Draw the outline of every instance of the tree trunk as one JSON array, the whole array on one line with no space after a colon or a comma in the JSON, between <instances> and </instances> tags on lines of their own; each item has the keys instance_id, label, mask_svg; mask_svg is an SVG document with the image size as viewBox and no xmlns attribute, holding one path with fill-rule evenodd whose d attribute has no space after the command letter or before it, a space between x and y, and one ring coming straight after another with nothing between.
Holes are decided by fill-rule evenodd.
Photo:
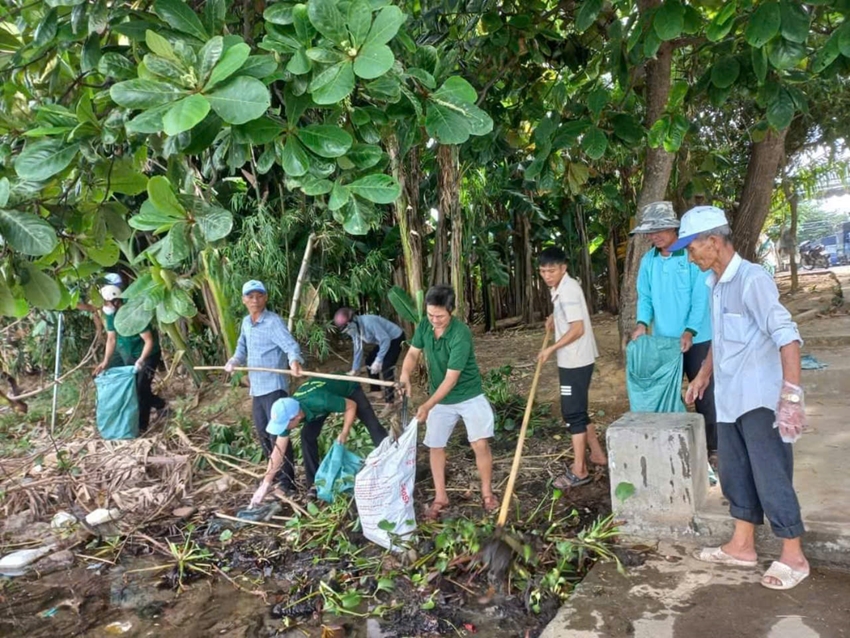
<instances>
[{"instance_id":1,"label":"tree trunk","mask_svg":"<svg viewBox=\"0 0 850 638\"><path fill-rule=\"evenodd\" d=\"M584 212L581 206L575 206L576 227L578 231L581 248L581 262L580 275L586 301L592 313L595 306L594 299L594 292L592 266L589 250L589 240L584 217Z\"/></svg>"},{"instance_id":2,"label":"tree trunk","mask_svg":"<svg viewBox=\"0 0 850 638\"><path fill-rule=\"evenodd\" d=\"M749 162L738 209L731 221L733 238L737 251L746 259L754 261L756 257L756 249L759 236L769 213L770 203L779 166L784 154L784 145L787 129L777 132L770 128L762 140L753 143Z\"/></svg>"},{"instance_id":3,"label":"tree trunk","mask_svg":"<svg viewBox=\"0 0 850 638\"><path fill-rule=\"evenodd\" d=\"M612 314L616 313L619 306L619 274L617 258L617 245L615 232L612 227L609 231L606 242L608 281L607 308Z\"/></svg>"},{"instance_id":4,"label":"tree trunk","mask_svg":"<svg viewBox=\"0 0 850 638\"><path fill-rule=\"evenodd\" d=\"M315 239L315 234L311 233L308 238L295 286L291 303L289 315L287 323L287 327L290 332L293 330L293 324L300 300L301 291L307 278L307 273Z\"/></svg>"},{"instance_id":5,"label":"tree trunk","mask_svg":"<svg viewBox=\"0 0 850 638\"><path fill-rule=\"evenodd\" d=\"M523 248L522 256L523 278L522 299L520 303L521 315L525 323L532 323L534 315L534 290L533 286L535 273L534 272L532 262L532 252L530 232L531 228L531 222L526 214L520 217L521 229L521 237Z\"/></svg>"},{"instance_id":6,"label":"tree trunk","mask_svg":"<svg viewBox=\"0 0 850 638\"><path fill-rule=\"evenodd\" d=\"M647 237L643 235L633 235L628 241L624 267L623 281L620 290L620 304L619 329L621 340L621 351L625 350L627 339L635 325L637 300L636 283L640 260L651 245ZM667 103L670 91L673 45L669 42L663 42L655 59L646 63L646 98L647 108L645 124L647 130L662 116ZM643 181L636 208L638 214L645 205L664 200L669 182L675 156L661 147L647 149L643 170ZM641 11L644 12L660 4L658 0L640 2Z\"/></svg>"},{"instance_id":7,"label":"tree trunk","mask_svg":"<svg viewBox=\"0 0 850 638\"><path fill-rule=\"evenodd\" d=\"M439 145L437 151L437 162L439 169L439 207L443 216L451 221L450 278L456 301L455 306L457 316L464 320L468 319L468 308L466 298L464 246L463 234L464 228L459 198L460 181L459 177L458 148L454 145Z\"/></svg>"},{"instance_id":8,"label":"tree trunk","mask_svg":"<svg viewBox=\"0 0 850 638\"><path fill-rule=\"evenodd\" d=\"M409 294L415 299L423 284L422 275L422 251L421 234L418 228L418 169L418 154L418 148L412 148L408 156L411 167L411 172L405 170L404 158L400 157L400 149L396 135L392 133L386 141L386 146L394 176L401 186L401 193L394 205L394 215L400 232L405 280ZM415 188L411 183L416 182Z\"/></svg>"}]
</instances>

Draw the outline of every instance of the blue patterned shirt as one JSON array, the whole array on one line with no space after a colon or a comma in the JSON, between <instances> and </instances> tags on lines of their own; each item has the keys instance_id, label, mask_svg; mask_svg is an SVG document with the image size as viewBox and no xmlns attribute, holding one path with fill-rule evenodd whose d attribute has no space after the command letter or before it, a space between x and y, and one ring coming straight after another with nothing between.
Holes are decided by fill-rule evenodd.
<instances>
[{"instance_id":1,"label":"blue patterned shirt","mask_svg":"<svg viewBox=\"0 0 850 638\"><path fill-rule=\"evenodd\" d=\"M290 360L303 364L300 347L287 328L280 316L265 309L255 323L248 314L242 321L241 330L236 349L231 361L241 366L247 362L247 367L262 367L280 369L288 369ZM288 376L282 374L263 372L249 372L250 396L262 396L278 390L288 390Z\"/></svg>"},{"instance_id":2,"label":"blue patterned shirt","mask_svg":"<svg viewBox=\"0 0 850 638\"><path fill-rule=\"evenodd\" d=\"M392 340L396 339L402 335L403 331L399 326L388 320L376 315L357 315L354 320L350 321L343 331L352 338L354 345L352 368L353 372L359 370L361 366L363 351L363 344L377 344L379 348L375 361L383 362Z\"/></svg>"}]
</instances>

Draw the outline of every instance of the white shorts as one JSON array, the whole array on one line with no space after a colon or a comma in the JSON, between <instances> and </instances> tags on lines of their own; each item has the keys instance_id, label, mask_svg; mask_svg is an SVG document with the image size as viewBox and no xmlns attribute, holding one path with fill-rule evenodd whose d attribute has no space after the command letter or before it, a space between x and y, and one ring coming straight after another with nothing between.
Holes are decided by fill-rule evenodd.
<instances>
[{"instance_id":1,"label":"white shorts","mask_svg":"<svg viewBox=\"0 0 850 638\"><path fill-rule=\"evenodd\" d=\"M427 418L424 444L430 448L445 448L459 418L463 419L467 433L467 437L470 443L494 436L494 414L491 406L485 395L481 394L471 399L455 404L438 404L431 409Z\"/></svg>"}]
</instances>

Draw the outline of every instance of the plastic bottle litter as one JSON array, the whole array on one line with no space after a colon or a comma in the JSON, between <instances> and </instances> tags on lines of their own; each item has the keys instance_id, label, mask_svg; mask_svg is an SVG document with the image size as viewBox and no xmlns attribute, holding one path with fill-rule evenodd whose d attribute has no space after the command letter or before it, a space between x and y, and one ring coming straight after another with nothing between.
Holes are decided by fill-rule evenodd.
<instances>
[{"instance_id":1,"label":"plastic bottle litter","mask_svg":"<svg viewBox=\"0 0 850 638\"><path fill-rule=\"evenodd\" d=\"M117 508L110 509L98 508L87 515L85 519L86 523L91 526L95 526L110 522L119 520L123 513Z\"/></svg>"},{"instance_id":2,"label":"plastic bottle litter","mask_svg":"<svg viewBox=\"0 0 850 638\"><path fill-rule=\"evenodd\" d=\"M28 566L49 553L55 549L56 545L53 544L33 549L19 550L5 556L0 561L0 574L11 576L22 575Z\"/></svg>"},{"instance_id":3,"label":"plastic bottle litter","mask_svg":"<svg viewBox=\"0 0 850 638\"><path fill-rule=\"evenodd\" d=\"M58 511L51 520L51 527L54 529L60 529L74 525L78 522L76 516L64 511Z\"/></svg>"}]
</instances>

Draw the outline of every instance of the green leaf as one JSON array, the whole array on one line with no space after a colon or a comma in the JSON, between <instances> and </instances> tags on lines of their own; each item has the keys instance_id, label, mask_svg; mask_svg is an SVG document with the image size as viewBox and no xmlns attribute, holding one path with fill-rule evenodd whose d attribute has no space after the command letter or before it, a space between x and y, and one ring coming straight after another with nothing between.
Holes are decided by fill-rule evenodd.
<instances>
[{"instance_id":1,"label":"green leaf","mask_svg":"<svg viewBox=\"0 0 850 638\"><path fill-rule=\"evenodd\" d=\"M6 285L0 280L0 315L10 317L21 318L26 316L29 312L29 307L26 300L14 297Z\"/></svg>"},{"instance_id":2,"label":"green leaf","mask_svg":"<svg viewBox=\"0 0 850 638\"><path fill-rule=\"evenodd\" d=\"M187 222L176 222L169 230L166 236L148 249L148 252L154 256L158 263L165 267L172 267L176 266L190 255L190 248L186 238L188 227Z\"/></svg>"},{"instance_id":3,"label":"green leaf","mask_svg":"<svg viewBox=\"0 0 850 638\"><path fill-rule=\"evenodd\" d=\"M113 239L109 239L98 245L94 245L88 244L84 245L86 256L99 265L103 267L109 267L115 265L118 261L120 257L120 250L118 245Z\"/></svg>"},{"instance_id":4,"label":"green leaf","mask_svg":"<svg viewBox=\"0 0 850 638\"><path fill-rule=\"evenodd\" d=\"M149 328L154 316L154 311L146 308L145 303L146 295L128 299L119 309L115 316L115 328L118 333L123 336L134 336L139 334ZM129 288L125 295L129 294Z\"/></svg>"},{"instance_id":5,"label":"green leaf","mask_svg":"<svg viewBox=\"0 0 850 638\"><path fill-rule=\"evenodd\" d=\"M586 100L587 107L597 120L608 102L609 98L609 93L606 89L598 88L589 93Z\"/></svg>"},{"instance_id":6,"label":"green leaf","mask_svg":"<svg viewBox=\"0 0 850 638\"><path fill-rule=\"evenodd\" d=\"M578 33L582 33L588 29L595 21L603 6L603 0L584 0L580 6L575 21L575 28Z\"/></svg>"},{"instance_id":7,"label":"green leaf","mask_svg":"<svg viewBox=\"0 0 850 638\"><path fill-rule=\"evenodd\" d=\"M68 144L60 139L48 139L31 144L27 144L15 161L15 170L19 177L25 180L36 181L43 181L64 170L71 162L77 154L80 147L76 144Z\"/></svg>"},{"instance_id":8,"label":"green leaf","mask_svg":"<svg viewBox=\"0 0 850 638\"><path fill-rule=\"evenodd\" d=\"M362 170L370 168L379 163L383 156L383 151L380 146L363 144L353 144L350 150L346 153L345 157L349 159L357 168Z\"/></svg>"},{"instance_id":9,"label":"green leaf","mask_svg":"<svg viewBox=\"0 0 850 638\"><path fill-rule=\"evenodd\" d=\"M125 129L128 134L153 134L162 132L163 128L163 117L171 107L170 103L165 105L142 112L138 115L125 123Z\"/></svg>"},{"instance_id":10,"label":"green leaf","mask_svg":"<svg viewBox=\"0 0 850 638\"><path fill-rule=\"evenodd\" d=\"M737 7L737 0L733 0L730 2L725 2L723 6L706 29L706 35L709 40L713 42L717 42L725 38L734 26Z\"/></svg>"},{"instance_id":11,"label":"green leaf","mask_svg":"<svg viewBox=\"0 0 850 638\"><path fill-rule=\"evenodd\" d=\"M804 43L808 37L810 28L810 15L798 0L781 0L780 4L781 26L781 33L784 38L790 41L798 43Z\"/></svg>"},{"instance_id":12,"label":"green leaf","mask_svg":"<svg viewBox=\"0 0 850 638\"><path fill-rule=\"evenodd\" d=\"M51 7L67 7L76 6L84 3L87 0L45 0L46 4Z\"/></svg>"},{"instance_id":13,"label":"green leaf","mask_svg":"<svg viewBox=\"0 0 850 638\"><path fill-rule=\"evenodd\" d=\"M713 84L717 87L723 89L730 87L738 79L740 72L740 64L736 57L731 55L727 55L720 58L713 66L711 72L711 79Z\"/></svg>"},{"instance_id":14,"label":"green leaf","mask_svg":"<svg viewBox=\"0 0 850 638\"><path fill-rule=\"evenodd\" d=\"M98 163L95 167L94 172L98 179L109 192L134 196L146 191L148 179L140 169L133 162L131 158L117 158L113 161L109 160Z\"/></svg>"},{"instance_id":15,"label":"green leaf","mask_svg":"<svg viewBox=\"0 0 850 638\"><path fill-rule=\"evenodd\" d=\"M629 499L636 492L635 487L632 483L626 482L619 482L615 489L614 495L618 502L622 503Z\"/></svg>"},{"instance_id":16,"label":"green leaf","mask_svg":"<svg viewBox=\"0 0 850 638\"><path fill-rule=\"evenodd\" d=\"M205 95L211 106L224 122L232 124L243 124L261 117L268 109L270 105L270 96L267 87L260 81L255 78L239 76Z\"/></svg>"},{"instance_id":17,"label":"green leaf","mask_svg":"<svg viewBox=\"0 0 850 638\"><path fill-rule=\"evenodd\" d=\"M194 317L197 313L197 309L189 294L185 290L178 288L172 288L166 296L166 301L180 316L189 318Z\"/></svg>"},{"instance_id":18,"label":"green leaf","mask_svg":"<svg viewBox=\"0 0 850 638\"><path fill-rule=\"evenodd\" d=\"M613 129L613 133L625 143L634 146L638 146L643 139L645 132L643 127L637 119L631 115L621 113L611 117L611 122Z\"/></svg>"},{"instance_id":19,"label":"green leaf","mask_svg":"<svg viewBox=\"0 0 850 638\"><path fill-rule=\"evenodd\" d=\"M792 120L795 113L795 106L792 98L786 89L781 87L769 104L767 108L767 121L775 130L782 130L790 126Z\"/></svg>"},{"instance_id":20,"label":"green leaf","mask_svg":"<svg viewBox=\"0 0 850 638\"><path fill-rule=\"evenodd\" d=\"M114 84L110 89L110 96L115 103L123 107L133 109L148 109L173 102L186 95L185 91L174 85L158 81L143 79L135 79Z\"/></svg>"},{"instance_id":21,"label":"green leaf","mask_svg":"<svg viewBox=\"0 0 850 638\"><path fill-rule=\"evenodd\" d=\"M213 36L202 48L199 54L199 65L198 69L202 85L206 83L209 76L213 69L219 61L224 50L224 42L222 36Z\"/></svg>"},{"instance_id":22,"label":"green leaf","mask_svg":"<svg viewBox=\"0 0 850 638\"><path fill-rule=\"evenodd\" d=\"M420 313L414 300L408 292L399 286L393 286L387 295L387 297L391 304L403 321L407 321L414 324L418 324L421 319Z\"/></svg>"},{"instance_id":23,"label":"green leaf","mask_svg":"<svg viewBox=\"0 0 850 638\"><path fill-rule=\"evenodd\" d=\"M348 188L350 192L374 203L383 204L389 204L395 202L401 194L401 187L395 178L389 175L381 174L372 174L348 184Z\"/></svg>"},{"instance_id":24,"label":"green leaf","mask_svg":"<svg viewBox=\"0 0 850 638\"><path fill-rule=\"evenodd\" d=\"M753 71L759 85L763 84L766 80L768 68L768 58L766 48L751 48L751 63Z\"/></svg>"},{"instance_id":25,"label":"green leaf","mask_svg":"<svg viewBox=\"0 0 850 638\"><path fill-rule=\"evenodd\" d=\"M355 83L355 75L350 61L345 61L329 67L314 77L309 88L313 101L319 105L334 104L340 102L353 91Z\"/></svg>"},{"instance_id":26,"label":"green leaf","mask_svg":"<svg viewBox=\"0 0 850 638\"><path fill-rule=\"evenodd\" d=\"M374 79L383 75L392 68L395 59L391 50L387 45L383 44L368 43L361 48L354 62L353 69L356 75L364 79Z\"/></svg>"},{"instance_id":27,"label":"green leaf","mask_svg":"<svg viewBox=\"0 0 850 638\"><path fill-rule=\"evenodd\" d=\"M780 29L781 21L781 13L779 3L771 0L763 3L758 6L749 19L745 32L745 39L753 47L760 48L777 35Z\"/></svg>"},{"instance_id":28,"label":"green leaf","mask_svg":"<svg viewBox=\"0 0 850 638\"><path fill-rule=\"evenodd\" d=\"M50 9L41 20L35 30L33 36L33 44L37 49L45 46L55 38L58 32L58 15L56 9Z\"/></svg>"},{"instance_id":29,"label":"green leaf","mask_svg":"<svg viewBox=\"0 0 850 638\"><path fill-rule=\"evenodd\" d=\"M210 104L203 96L196 94L185 98L175 103L163 117L163 129L166 134L172 136L189 130L202 121L210 111Z\"/></svg>"},{"instance_id":30,"label":"green leaf","mask_svg":"<svg viewBox=\"0 0 850 638\"><path fill-rule=\"evenodd\" d=\"M61 301L62 295L58 282L52 277L38 269L34 264L26 262L23 267L22 280L22 287L27 301L34 307L48 310L57 308Z\"/></svg>"},{"instance_id":31,"label":"green leaf","mask_svg":"<svg viewBox=\"0 0 850 638\"><path fill-rule=\"evenodd\" d=\"M268 22L278 25L284 26L292 24L294 20L293 13L293 5L283 2L277 2L265 10L262 17Z\"/></svg>"},{"instance_id":32,"label":"green leaf","mask_svg":"<svg viewBox=\"0 0 850 638\"><path fill-rule=\"evenodd\" d=\"M254 145L263 145L274 141L280 134L283 129L281 125L267 117L262 117L245 125L235 126L231 128L235 140L241 143L246 143Z\"/></svg>"},{"instance_id":33,"label":"green leaf","mask_svg":"<svg viewBox=\"0 0 850 638\"><path fill-rule=\"evenodd\" d=\"M250 54L250 46L244 43L240 43L226 49L218 63L214 67L208 80L205 85L205 91L224 81L241 68L248 58Z\"/></svg>"},{"instance_id":34,"label":"green leaf","mask_svg":"<svg viewBox=\"0 0 850 638\"><path fill-rule=\"evenodd\" d=\"M334 182L328 202L328 208L332 211L336 211L343 207L348 202L351 195L349 189L345 186Z\"/></svg>"},{"instance_id":35,"label":"green leaf","mask_svg":"<svg viewBox=\"0 0 850 638\"><path fill-rule=\"evenodd\" d=\"M442 105L429 102L427 108L425 122L426 130L428 134L444 144L461 144L469 140L470 134L467 120L462 110L448 107Z\"/></svg>"},{"instance_id":36,"label":"green leaf","mask_svg":"<svg viewBox=\"0 0 850 638\"><path fill-rule=\"evenodd\" d=\"M147 54L144 59L144 69L155 75L167 80L173 81L185 87L188 76L187 71L183 65L176 61L160 57L152 54ZM141 67L140 73L144 72Z\"/></svg>"},{"instance_id":37,"label":"green leaf","mask_svg":"<svg viewBox=\"0 0 850 638\"><path fill-rule=\"evenodd\" d=\"M310 165L310 160L305 149L294 135L287 136L287 138L282 155L282 167L287 175L293 177L299 177L305 175L309 169Z\"/></svg>"},{"instance_id":38,"label":"green leaf","mask_svg":"<svg viewBox=\"0 0 850 638\"><path fill-rule=\"evenodd\" d=\"M204 203L199 209L203 211L201 215L195 212L195 220L202 235L207 242L214 242L223 239L229 235L233 226L233 216L231 212L223 208Z\"/></svg>"},{"instance_id":39,"label":"green leaf","mask_svg":"<svg viewBox=\"0 0 850 638\"><path fill-rule=\"evenodd\" d=\"M352 45L357 48L364 42L369 32L372 21L372 9L368 0L354 0L349 7L347 25Z\"/></svg>"},{"instance_id":40,"label":"green leaf","mask_svg":"<svg viewBox=\"0 0 850 638\"><path fill-rule=\"evenodd\" d=\"M685 137L690 127L690 122L683 114L677 114L671 119L670 124L667 128L665 137L663 141L663 146L666 152L671 153L678 152L682 145Z\"/></svg>"},{"instance_id":41,"label":"green leaf","mask_svg":"<svg viewBox=\"0 0 850 638\"><path fill-rule=\"evenodd\" d=\"M178 200L175 194L171 184L167 177L159 175L154 177L149 180L147 190L150 203L161 213L167 216L179 219L185 218L185 210Z\"/></svg>"},{"instance_id":42,"label":"green leaf","mask_svg":"<svg viewBox=\"0 0 850 638\"><path fill-rule=\"evenodd\" d=\"M320 47L314 47L306 50L306 57L310 60L324 64L336 64L346 59L345 55L337 50Z\"/></svg>"},{"instance_id":43,"label":"green leaf","mask_svg":"<svg viewBox=\"0 0 850 638\"><path fill-rule=\"evenodd\" d=\"M8 202L11 190L10 183L7 177L0 177L0 208L4 208Z\"/></svg>"},{"instance_id":44,"label":"green leaf","mask_svg":"<svg viewBox=\"0 0 850 638\"><path fill-rule=\"evenodd\" d=\"M317 196L329 193L333 187L333 183L326 179L320 179L308 176L303 179L301 185L301 189L304 194L310 196Z\"/></svg>"},{"instance_id":45,"label":"green leaf","mask_svg":"<svg viewBox=\"0 0 850 638\"><path fill-rule=\"evenodd\" d=\"M370 207L352 196L345 208L343 223L343 228L346 233L353 235L366 235L369 231L369 223L368 218L371 211Z\"/></svg>"},{"instance_id":46,"label":"green leaf","mask_svg":"<svg viewBox=\"0 0 850 638\"><path fill-rule=\"evenodd\" d=\"M55 248L58 242L54 229L47 221L31 213L14 210L0 209L0 234L6 244L19 253L30 256L42 256L50 254ZM9 181L4 179L7 185Z\"/></svg>"},{"instance_id":47,"label":"green leaf","mask_svg":"<svg viewBox=\"0 0 850 638\"><path fill-rule=\"evenodd\" d=\"M846 57L850 57L850 20L845 20L841 25L833 34L830 39L836 38L839 49L842 55Z\"/></svg>"},{"instance_id":48,"label":"green leaf","mask_svg":"<svg viewBox=\"0 0 850 638\"><path fill-rule=\"evenodd\" d=\"M820 73L832 64L841 54L839 43L839 34L836 30L827 41L817 52L812 63L812 72L816 74ZM765 70L767 63L765 54Z\"/></svg>"},{"instance_id":49,"label":"green leaf","mask_svg":"<svg viewBox=\"0 0 850 638\"><path fill-rule=\"evenodd\" d=\"M684 26L684 18L685 10L683 5L677 0L666 0L657 10L653 19L653 27L657 36L663 41L671 40L677 37L682 33Z\"/></svg>"},{"instance_id":50,"label":"green leaf","mask_svg":"<svg viewBox=\"0 0 850 638\"><path fill-rule=\"evenodd\" d=\"M174 29L181 32L197 38L202 41L206 41L209 37L199 18L189 6L182 0L156 0L154 3L154 12Z\"/></svg>"},{"instance_id":51,"label":"green leaf","mask_svg":"<svg viewBox=\"0 0 850 638\"><path fill-rule=\"evenodd\" d=\"M351 147L353 140L349 133L337 126L315 124L297 130L296 133L299 139L307 148L321 157L328 158L335 158L344 155Z\"/></svg>"},{"instance_id":52,"label":"green leaf","mask_svg":"<svg viewBox=\"0 0 850 638\"><path fill-rule=\"evenodd\" d=\"M152 30L147 30L145 33L145 43L152 53L164 58L172 60L177 60L177 57L171 44L167 39Z\"/></svg>"},{"instance_id":53,"label":"green leaf","mask_svg":"<svg viewBox=\"0 0 850 638\"><path fill-rule=\"evenodd\" d=\"M252 55L247 59L239 71L239 75L245 75L261 79L265 78L273 74L278 69L278 64L273 55Z\"/></svg>"},{"instance_id":54,"label":"green leaf","mask_svg":"<svg viewBox=\"0 0 850 638\"><path fill-rule=\"evenodd\" d=\"M463 78L458 76L453 76L448 78L440 88L432 94L432 97L456 100L471 103L475 103L478 97L476 92L470 83Z\"/></svg>"},{"instance_id":55,"label":"green leaf","mask_svg":"<svg viewBox=\"0 0 850 638\"><path fill-rule=\"evenodd\" d=\"M225 23L227 9L225 0L207 0L204 4L204 18L203 20L205 27L209 33L215 33L221 31Z\"/></svg>"},{"instance_id":56,"label":"green leaf","mask_svg":"<svg viewBox=\"0 0 850 638\"><path fill-rule=\"evenodd\" d=\"M796 67L806 57L806 51L804 47L797 43L789 41L783 38L777 38L769 43L766 48L768 53L768 58L772 66L779 70L787 70Z\"/></svg>"},{"instance_id":57,"label":"green leaf","mask_svg":"<svg viewBox=\"0 0 850 638\"><path fill-rule=\"evenodd\" d=\"M310 22L316 29L320 33L329 39L339 44L347 39L347 34L344 19L341 13L337 7L337 0L309 0L307 4L307 12Z\"/></svg>"},{"instance_id":58,"label":"green leaf","mask_svg":"<svg viewBox=\"0 0 850 638\"><path fill-rule=\"evenodd\" d=\"M604 154L608 145L608 140L604 131L594 126L586 132L583 137L581 143L582 150L592 159L596 160L601 158Z\"/></svg>"},{"instance_id":59,"label":"green leaf","mask_svg":"<svg viewBox=\"0 0 850 638\"><path fill-rule=\"evenodd\" d=\"M303 75L309 72L312 68L312 64L311 60L308 56L306 50L302 47L295 51L286 66L286 70L294 75Z\"/></svg>"},{"instance_id":60,"label":"green leaf","mask_svg":"<svg viewBox=\"0 0 850 638\"><path fill-rule=\"evenodd\" d=\"M376 15L364 44L386 44L392 40L397 33L399 28L405 23L407 16L403 13L401 9L395 6L386 6L379 11Z\"/></svg>"},{"instance_id":61,"label":"green leaf","mask_svg":"<svg viewBox=\"0 0 850 638\"><path fill-rule=\"evenodd\" d=\"M104 76L120 80L132 78L136 75L136 65L124 56L113 52L106 52L100 57L97 67L99 73ZM101 46L98 43L98 52Z\"/></svg>"}]
</instances>

